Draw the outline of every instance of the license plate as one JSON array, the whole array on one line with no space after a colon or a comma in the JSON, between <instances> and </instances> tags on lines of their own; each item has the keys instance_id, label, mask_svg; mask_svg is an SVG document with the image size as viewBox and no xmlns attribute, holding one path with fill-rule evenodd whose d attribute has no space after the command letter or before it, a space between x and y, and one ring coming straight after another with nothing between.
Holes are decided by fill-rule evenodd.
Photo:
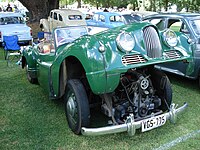
<instances>
[{"instance_id":1,"label":"license plate","mask_svg":"<svg viewBox=\"0 0 200 150\"><path fill-rule=\"evenodd\" d=\"M153 117L143 120L142 123L142 132L148 131L152 129L156 128L165 124L166 120L166 116L164 115L161 115Z\"/></svg>"}]
</instances>

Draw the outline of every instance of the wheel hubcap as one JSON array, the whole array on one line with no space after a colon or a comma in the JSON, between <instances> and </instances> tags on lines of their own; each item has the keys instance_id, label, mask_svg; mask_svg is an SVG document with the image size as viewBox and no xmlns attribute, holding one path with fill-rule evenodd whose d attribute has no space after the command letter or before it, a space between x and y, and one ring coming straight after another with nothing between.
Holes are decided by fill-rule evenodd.
<instances>
[{"instance_id":1,"label":"wheel hubcap","mask_svg":"<svg viewBox=\"0 0 200 150\"><path fill-rule=\"evenodd\" d=\"M68 98L68 100L66 106L67 104L66 108L67 106L67 111L69 118L71 122L71 123L76 124L77 123L78 115L77 108L77 104L75 99L75 95L72 93Z\"/></svg>"}]
</instances>

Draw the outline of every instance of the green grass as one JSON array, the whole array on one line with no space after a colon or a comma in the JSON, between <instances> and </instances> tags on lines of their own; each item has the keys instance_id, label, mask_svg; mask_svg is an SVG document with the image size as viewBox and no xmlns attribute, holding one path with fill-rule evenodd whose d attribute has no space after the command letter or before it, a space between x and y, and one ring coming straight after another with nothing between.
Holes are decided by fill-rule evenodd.
<instances>
[{"instance_id":1,"label":"green grass","mask_svg":"<svg viewBox=\"0 0 200 150\"><path fill-rule=\"evenodd\" d=\"M135 136L129 137L127 133L123 133L100 136L78 136L72 133L68 127L65 116L62 100L56 101L49 100L48 95L39 85L30 84L26 79L25 70L21 69L20 66L14 65L10 67L7 67L6 62L3 58L3 52L0 48L0 149L3 150L19 149L30 150L40 149L41 150L46 149L67 150L71 149L90 150L100 149L101 150L127 150L132 149L137 150L154 149L159 147L164 144L172 141L191 132L200 130L200 89L198 89L197 82L175 76L169 75L171 81L173 86L173 101L180 105L187 101L189 105L188 109L178 117L178 121L175 125L168 122L163 126L159 128L143 133L138 130ZM176 145L171 149L193 150L200 149L199 145L200 135L198 135ZM105 121L99 113L96 118L93 112L92 117L94 127Z\"/></svg>"}]
</instances>

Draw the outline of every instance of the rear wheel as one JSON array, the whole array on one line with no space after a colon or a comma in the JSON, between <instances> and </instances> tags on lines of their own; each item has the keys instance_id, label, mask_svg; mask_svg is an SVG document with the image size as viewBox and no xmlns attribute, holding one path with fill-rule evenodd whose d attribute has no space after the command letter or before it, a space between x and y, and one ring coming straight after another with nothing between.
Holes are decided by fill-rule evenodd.
<instances>
[{"instance_id":1,"label":"rear wheel","mask_svg":"<svg viewBox=\"0 0 200 150\"><path fill-rule=\"evenodd\" d=\"M40 27L41 31L44 31L44 27L43 24L40 24Z\"/></svg>"},{"instance_id":2,"label":"rear wheel","mask_svg":"<svg viewBox=\"0 0 200 150\"><path fill-rule=\"evenodd\" d=\"M28 65L26 65L25 70L26 70L26 74L27 78L30 83L35 84L38 82L37 78L35 78L31 77L31 75L29 71L28 70Z\"/></svg>"},{"instance_id":3,"label":"rear wheel","mask_svg":"<svg viewBox=\"0 0 200 150\"><path fill-rule=\"evenodd\" d=\"M65 110L66 117L70 128L75 134L80 134L81 132L81 128L84 127L88 127L90 122L90 112L88 100L86 92L84 87L80 80L76 79L71 79L70 81L69 79L67 86L64 98Z\"/></svg>"}]
</instances>

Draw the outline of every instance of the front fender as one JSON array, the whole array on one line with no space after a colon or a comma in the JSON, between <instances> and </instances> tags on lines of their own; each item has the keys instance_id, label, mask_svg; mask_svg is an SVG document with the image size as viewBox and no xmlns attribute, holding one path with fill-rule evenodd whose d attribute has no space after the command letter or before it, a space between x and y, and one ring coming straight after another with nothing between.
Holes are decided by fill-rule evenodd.
<instances>
[{"instance_id":1,"label":"front fender","mask_svg":"<svg viewBox=\"0 0 200 150\"><path fill-rule=\"evenodd\" d=\"M78 40L73 43L64 46L64 45L58 48L56 58L54 62L51 67L51 77L53 84L52 84L54 91L54 95L58 96L59 94L59 74L61 65L64 60L71 56L76 58L82 65L85 71L88 82L93 93L98 94L105 93L106 89L106 79L104 59L104 55L98 50L99 46L99 42L95 39L90 37L87 37L81 41Z\"/></svg>"}]
</instances>

